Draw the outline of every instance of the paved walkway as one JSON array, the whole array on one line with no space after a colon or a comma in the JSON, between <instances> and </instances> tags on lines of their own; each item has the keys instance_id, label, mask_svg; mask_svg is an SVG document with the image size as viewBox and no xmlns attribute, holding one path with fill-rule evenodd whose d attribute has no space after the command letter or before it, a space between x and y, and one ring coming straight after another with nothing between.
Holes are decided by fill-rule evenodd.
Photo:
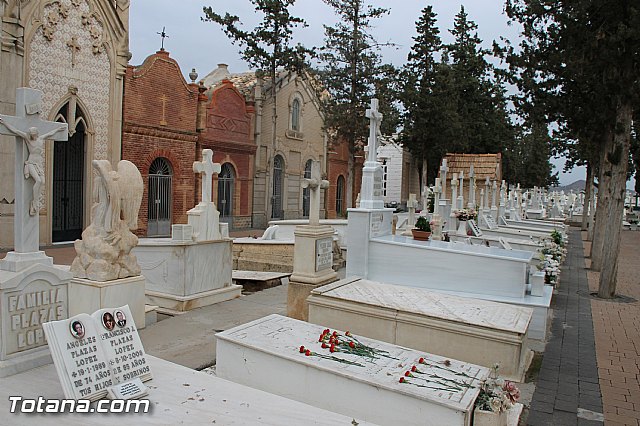
<instances>
[{"instance_id":1,"label":"paved walkway","mask_svg":"<svg viewBox=\"0 0 640 426\"><path fill-rule=\"evenodd\" d=\"M536 385L527 421L530 425L602 425L600 421L588 420L599 417L603 410L598 375L592 317L581 235L577 228L570 228L568 252L563 269L560 283L554 296L553 311L554 316Z\"/></svg>"},{"instance_id":2,"label":"paved walkway","mask_svg":"<svg viewBox=\"0 0 640 426\"><path fill-rule=\"evenodd\" d=\"M607 426L627 425L640 426L640 261L640 231L623 231L620 251L617 282L617 295L624 296L622 300L615 301L591 300L596 341L596 351L598 363L599 381L604 407L605 422ZM588 271L590 291L597 291L600 273ZM585 253L591 247L585 243Z\"/></svg>"}]
</instances>

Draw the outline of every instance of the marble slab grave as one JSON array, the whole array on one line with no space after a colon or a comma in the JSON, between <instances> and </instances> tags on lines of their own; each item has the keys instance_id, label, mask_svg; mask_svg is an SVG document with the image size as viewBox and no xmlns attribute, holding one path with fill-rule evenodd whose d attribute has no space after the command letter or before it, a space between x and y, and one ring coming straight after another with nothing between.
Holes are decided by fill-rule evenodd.
<instances>
[{"instance_id":1,"label":"marble slab grave","mask_svg":"<svg viewBox=\"0 0 640 426\"><path fill-rule=\"evenodd\" d=\"M445 365L446 358L357 336L359 342L377 349L388 351L388 356L375 359L339 352L330 355L359 364L355 365L315 356L307 356L299 351L301 344L315 353L329 354L329 350L321 349L318 337L325 327L300 321L274 314L217 334L216 369L218 376L251 387L313 405L320 408L378 424L470 425L474 403L479 393L478 383L490 375L487 368L451 359L448 368L437 368ZM409 378L402 384L399 379L416 364L427 378L436 373L442 380L463 380L471 387L461 387L456 390L444 389L430 379ZM426 358L429 365L419 364L420 357Z\"/></svg>"},{"instance_id":2,"label":"marble slab grave","mask_svg":"<svg viewBox=\"0 0 640 426\"><path fill-rule=\"evenodd\" d=\"M445 294L427 290L381 283L357 278L349 278L313 290L309 299L309 321L338 329L348 329L352 332L371 338L439 355L458 359L487 367L500 363L500 375L508 379L522 381L531 353L527 346L528 330L534 310L528 308Z\"/></svg>"}]
</instances>

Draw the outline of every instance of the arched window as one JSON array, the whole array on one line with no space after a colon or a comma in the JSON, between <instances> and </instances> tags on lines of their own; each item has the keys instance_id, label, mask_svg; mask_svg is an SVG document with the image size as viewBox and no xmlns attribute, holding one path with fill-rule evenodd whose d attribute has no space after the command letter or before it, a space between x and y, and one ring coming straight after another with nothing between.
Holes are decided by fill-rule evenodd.
<instances>
[{"instance_id":1,"label":"arched window","mask_svg":"<svg viewBox=\"0 0 640 426\"><path fill-rule=\"evenodd\" d=\"M301 110L300 100L297 98L295 98L292 103L291 112L291 129L295 131L300 131L300 108Z\"/></svg>"},{"instance_id":2,"label":"arched window","mask_svg":"<svg viewBox=\"0 0 640 426\"><path fill-rule=\"evenodd\" d=\"M345 183L345 179L341 174L338 178L336 188L336 213L339 217L344 214L344 203Z\"/></svg>"},{"instance_id":3,"label":"arched window","mask_svg":"<svg viewBox=\"0 0 640 426\"><path fill-rule=\"evenodd\" d=\"M283 219L283 210L282 206L283 202L282 198L284 182L284 160L281 155L276 155L274 159L272 198L272 212L271 219Z\"/></svg>"},{"instance_id":4,"label":"arched window","mask_svg":"<svg viewBox=\"0 0 640 426\"><path fill-rule=\"evenodd\" d=\"M231 222L231 218L233 215L233 193L235 178L235 174L233 166L229 163L222 164L221 173L218 176L218 197L217 206L220 212L220 221L225 222Z\"/></svg>"},{"instance_id":5,"label":"arched window","mask_svg":"<svg viewBox=\"0 0 640 426\"><path fill-rule=\"evenodd\" d=\"M166 158L158 157L152 163L149 169L148 204L148 215L147 236L169 236L171 233L171 210L172 202L171 198L172 190L172 177L173 173L169 162Z\"/></svg>"},{"instance_id":6,"label":"arched window","mask_svg":"<svg viewBox=\"0 0 640 426\"><path fill-rule=\"evenodd\" d=\"M308 187L303 189L303 217L309 217L310 203L310 190ZM312 161L310 158L305 165L304 174L304 178L309 179L311 178L311 173Z\"/></svg>"}]
</instances>

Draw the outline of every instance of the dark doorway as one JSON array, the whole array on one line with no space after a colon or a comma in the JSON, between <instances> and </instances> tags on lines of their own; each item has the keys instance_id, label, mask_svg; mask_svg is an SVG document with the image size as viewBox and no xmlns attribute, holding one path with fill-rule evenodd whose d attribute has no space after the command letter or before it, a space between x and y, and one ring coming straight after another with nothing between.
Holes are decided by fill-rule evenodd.
<instances>
[{"instance_id":1,"label":"dark doorway","mask_svg":"<svg viewBox=\"0 0 640 426\"><path fill-rule=\"evenodd\" d=\"M149 182L148 213L147 236L171 236L171 211L172 205L171 201L172 187L172 170L168 161L164 158L159 157L154 160L149 169Z\"/></svg>"}]
</instances>

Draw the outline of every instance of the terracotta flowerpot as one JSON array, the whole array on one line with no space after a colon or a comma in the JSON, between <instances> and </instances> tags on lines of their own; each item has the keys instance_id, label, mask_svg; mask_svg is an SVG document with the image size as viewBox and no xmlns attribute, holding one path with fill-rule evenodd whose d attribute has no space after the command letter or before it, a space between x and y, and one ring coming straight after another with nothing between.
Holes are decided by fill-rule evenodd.
<instances>
[{"instance_id":1,"label":"terracotta flowerpot","mask_svg":"<svg viewBox=\"0 0 640 426\"><path fill-rule=\"evenodd\" d=\"M474 411L474 415L473 426L507 426L507 413L505 412L498 413L490 411L486 411L475 408Z\"/></svg>"},{"instance_id":2,"label":"terracotta flowerpot","mask_svg":"<svg viewBox=\"0 0 640 426\"><path fill-rule=\"evenodd\" d=\"M413 237L413 239L421 241L428 241L431 235L431 232L427 231L422 231L415 228L411 230Z\"/></svg>"}]
</instances>

